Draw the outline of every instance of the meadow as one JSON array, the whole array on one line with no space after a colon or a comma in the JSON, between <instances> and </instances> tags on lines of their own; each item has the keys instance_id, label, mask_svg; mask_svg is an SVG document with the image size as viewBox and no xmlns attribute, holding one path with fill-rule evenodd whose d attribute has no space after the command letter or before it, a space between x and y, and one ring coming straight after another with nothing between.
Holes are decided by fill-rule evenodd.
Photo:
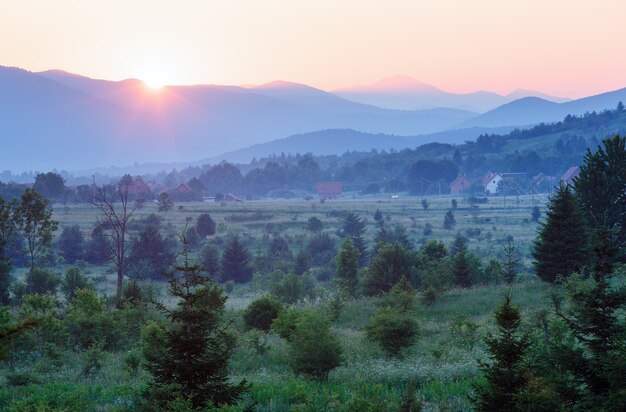
<instances>
[{"instance_id":1,"label":"meadow","mask_svg":"<svg viewBox=\"0 0 626 412\"><path fill-rule=\"evenodd\" d=\"M306 229L308 219L314 216L323 221L323 232L330 234L338 245L343 213L352 211L366 220L366 242L370 248L378 225L372 217L379 210L387 227L403 226L414 248L419 248L425 240L436 239L450 245L457 233L465 234L469 241L469 249L485 262L492 257L501 258L503 245L511 236L521 258L520 274L514 285L485 285L464 289L450 288L433 304L422 303L422 291L417 291L419 338L400 358L390 358L375 344L365 338L364 330L380 297L363 297L344 301L332 326L344 349L342 365L331 371L327 381L319 382L294 374L287 364L287 344L274 333L260 335L243 327L242 312L255 298L267 293L267 274L255 273L252 281L242 285L225 285L228 296L226 314L237 337L237 344L230 362L231 378L237 381L245 378L251 385L240 403L224 410L291 411L397 411L407 393L413 388L425 411L455 411L472 410L468 395L478 374L478 360L487 357L482 339L492 326L494 310L509 289L524 316L531 320L549 305L549 287L532 275L530 250L539 225L531 219L532 208L537 205L543 214L547 196L490 197L487 203L474 207L460 196L427 196L428 209L422 206L422 198L401 195L397 198L344 194L342 198L321 203L315 200L263 200L238 203L197 202L177 203L168 212L158 212L156 204L148 203L135 212L134 219L144 218L153 213L161 217L164 232L179 233L202 213L209 213L217 225L216 235L205 241L220 244L219 240L238 235L253 256L265 250L270 238L279 235L286 239L294 254L303 247L309 235ZM137 345L126 350L101 352L99 372L86 376L83 372L87 354L81 350L50 351L46 353L19 353L17 358L5 363L0 370L0 409L11 411L34 410L133 410L150 376L141 367L129 369L129 357L139 349ZM333 274L322 275L329 268L313 268L316 295L292 305L324 314L332 310ZM98 217L94 208L83 204L53 205L54 217L61 227L77 224L85 233L89 233ZM100 294L115 294L115 269L110 265L96 266L82 264L82 271L90 277ZM158 299L169 305L175 303L168 297L165 282L147 281L151 283ZM457 223L453 230L442 229L444 215L451 209L453 198L458 202L454 214ZM59 260L52 269L62 271L68 266ZM13 274L18 280L27 270L19 267ZM191 249L194 255L200 254L201 244ZM433 232L425 236L424 231L429 225Z\"/></svg>"}]
</instances>

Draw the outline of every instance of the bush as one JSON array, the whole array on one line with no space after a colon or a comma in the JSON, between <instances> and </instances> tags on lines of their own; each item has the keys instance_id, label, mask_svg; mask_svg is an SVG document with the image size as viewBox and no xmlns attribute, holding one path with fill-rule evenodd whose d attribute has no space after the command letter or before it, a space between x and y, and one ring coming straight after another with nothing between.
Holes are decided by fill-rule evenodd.
<instances>
[{"instance_id":1,"label":"bush","mask_svg":"<svg viewBox=\"0 0 626 412\"><path fill-rule=\"evenodd\" d=\"M341 364L342 348L338 339L330 330L330 322L325 318L310 311L285 310L280 314L275 323L275 329L289 344L289 363L295 373L303 374L317 380L326 380L330 371Z\"/></svg>"},{"instance_id":2,"label":"bush","mask_svg":"<svg viewBox=\"0 0 626 412\"><path fill-rule=\"evenodd\" d=\"M61 282L61 290L63 293L67 302L71 302L73 299L77 290L82 289L93 289L93 286L87 277L81 273L77 267L72 267L67 269Z\"/></svg>"},{"instance_id":3,"label":"bush","mask_svg":"<svg viewBox=\"0 0 626 412\"><path fill-rule=\"evenodd\" d=\"M58 274L41 268L35 268L27 273L25 280L30 294L49 294L54 295L61 280Z\"/></svg>"},{"instance_id":4,"label":"bush","mask_svg":"<svg viewBox=\"0 0 626 412\"><path fill-rule=\"evenodd\" d=\"M64 227L60 236L57 242L58 253L64 258L66 262L72 264L77 260L83 258L85 251L85 239L78 225L72 225L74 226Z\"/></svg>"},{"instance_id":5,"label":"bush","mask_svg":"<svg viewBox=\"0 0 626 412\"><path fill-rule=\"evenodd\" d=\"M201 238L205 238L205 237L214 235L216 231L216 224L215 222L208 213L203 213L199 215L195 228L198 234Z\"/></svg>"},{"instance_id":6,"label":"bush","mask_svg":"<svg viewBox=\"0 0 626 412\"><path fill-rule=\"evenodd\" d=\"M376 311L370 323L366 327L365 331L368 339L376 343L390 356L398 356L403 349L411 345L417 337L418 331L418 324L414 317L414 309L415 303L414 292L406 278L403 278L392 290L386 298L381 302L380 306Z\"/></svg>"},{"instance_id":7,"label":"bush","mask_svg":"<svg viewBox=\"0 0 626 412\"><path fill-rule=\"evenodd\" d=\"M302 284L298 276L293 274L287 276L281 281L272 282L269 287L270 293L283 303L292 304L304 299L306 295Z\"/></svg>"},{"instance_id":8,"label":"bush","mask_svg":"<svg viewBox=\"0 0 626 412\"><path fill-rule=\"evenodd\" d=\"M273 298L269 296L264 296L254 301L248 306L243 315L244 321L247 327L251 329L255 328L264 331L269 331L273 322L278 316L282 308L281 304Z\"/></svg>"}]
</instances>

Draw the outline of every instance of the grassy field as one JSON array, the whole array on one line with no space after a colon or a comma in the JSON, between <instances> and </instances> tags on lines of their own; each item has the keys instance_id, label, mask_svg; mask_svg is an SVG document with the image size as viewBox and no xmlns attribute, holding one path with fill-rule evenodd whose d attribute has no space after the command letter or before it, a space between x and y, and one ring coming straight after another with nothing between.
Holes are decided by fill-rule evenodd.
<instances>
[{"instance_id":1,"label":"grassy field","mask_svg":"<svg viewBox=\"0 0 626 412\"><path fill-rule=\"evenodd\" d=\"M400 359L390 359L373 343L365 339L363 330L373 312L377 298L361 298L346 302L333 326L344 347L343 364L331 372L328 382L317 382L294 375L287 365L287 344L275 334L263 336L264 350L259 350L257 337L243 329L240 312L254 299L267 291L252 284L237 286L231 291L227 304L228 316L233 318L238 343L230 365L233 380L246 379L252 385L241 404L233 410L241 410L247 406L259 411L396 411L409 381L416 383L418 395L427 411L456 411L471 410L467 395L478 372L477 360L486 357L481 339L490 327L494 309L506 291L511 289L514 299L528 319L547 304L547 286L530 276L522 276L514 286L484 286L467 289L451 289L432 306L418 305L419 339ZM243 238L254 255L256 248L265 249L268 238L278 233L286 239L295 254L310 235L305 229L307 220L314 215L323 221L325 232L335 236L342 224L341 212L353 211L366 219L369 243L377 231L373 216L377 209L382 211L387 226L403 225L415 247L425 240L423 232L427 224L432 225L432 234L427 237L450 243L457 232L479 229L481 233L470 236L469 248L484 258L499 256L506 236L512 236L522 255L524 267L529 270L531 262L529 253L538 225L530 220L532 206L539 205L543 214L546 196L503 197L491 198L476 210L458 196L458 209L454 211L457 225L453 230L444 230L441 224L454 196L428 197L429 209L423 210L420 197L401 197L396 199L348 196L322 204L313 200L255 201L240 203L180 203L168 212L157 212L156 204L147 204L133 216L138 219L154 213L161 217L165 232L179 233L188 220L193 224L200 213L209 212L218 225L217 239L236 234ZM19 361L6 364L0 370L0 410L20 411L25 410L133 410L148 378L147 373L140 369L136 375L125 370L123 359L128 352L106 352L101 371L87 378L81 373L84 354L80 351L69 350L55 355L21 355ZM85 205L54 205L54 217L63 226L77 224L88 234L97 219L95 210ZM111 266L87 266L83 269L92 279L101 293L113 294L115 275ZM330 302L322 292L318 298L297 304L321 312L328 311ZM167 300L164 285L156 281L162 299ZM244 216L256 216L254 221L232 222ZM15 376L31 376L21 384L15 384ZM322 282L319 286L323 291L331 288L331 282ZM16 271L18 279L24 270Z\"/></svg>"}]
</instances>

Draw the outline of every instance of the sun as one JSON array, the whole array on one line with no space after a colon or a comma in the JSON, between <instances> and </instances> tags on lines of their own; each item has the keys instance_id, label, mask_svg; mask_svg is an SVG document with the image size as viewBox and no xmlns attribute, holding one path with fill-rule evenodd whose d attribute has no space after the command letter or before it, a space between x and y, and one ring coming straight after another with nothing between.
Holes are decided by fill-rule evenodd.
<instances>
[{"instance_id":1,"label":"sun","mask_svg":"<svg viewBox=\"0 0 626 412\"><path fill-rule=\"evenodd\" d=\"M156 90L162 89L165 85L165 81L157 79L158 78L151 78L145 77L142 79L147 88L157 91Z\"/></svg>"}]
</instances>

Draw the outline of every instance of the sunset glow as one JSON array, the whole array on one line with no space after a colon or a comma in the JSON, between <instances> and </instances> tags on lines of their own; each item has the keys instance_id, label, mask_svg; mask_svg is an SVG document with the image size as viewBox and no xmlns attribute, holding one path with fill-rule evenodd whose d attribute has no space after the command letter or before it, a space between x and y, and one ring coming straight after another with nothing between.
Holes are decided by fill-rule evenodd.
<instances>
[{"instance_id":1,"label":"sunset glow","mask_svg":"<svg viewBox=\"0 0 626 412\"><path fill-rule=\"evenodd\" d=\"M0 64L38 71L57 68L97 78L116 80L134 77L143 79L150 84L260 84L279 79L304 83L327 90L359 84L368 84L388 76L404 74L451 92L468 92L483 89L506 94L519 87L562 96L578 97L624 87L626 83L626 53L621 53L626 32L626 2L613 0L595 2L534 0L511 2L484 0L466 2L450 0L435 1L292 1L270 0L262 2L239 0L224 2L190 0L182 5L144 0L129 2L120 0L85 2L62 0L52 2L24 1L3 2L0 18L0 37L19 41L0 41Z\"/></svg>"}]
</instances>

